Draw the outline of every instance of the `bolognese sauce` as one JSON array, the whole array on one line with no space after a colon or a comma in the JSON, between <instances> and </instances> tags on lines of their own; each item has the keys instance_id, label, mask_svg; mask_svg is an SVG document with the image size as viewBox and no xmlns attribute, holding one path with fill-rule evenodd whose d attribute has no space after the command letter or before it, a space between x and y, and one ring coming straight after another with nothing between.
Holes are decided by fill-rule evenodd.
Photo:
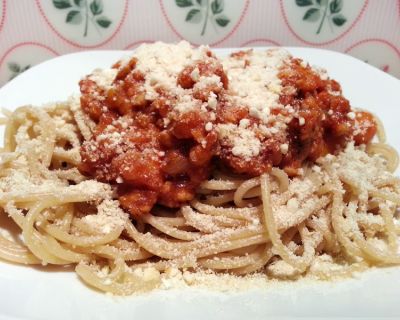
<instances>
[{"instance_id":1,"label":"bolognese sauce","mask_svg":"<svg viewBox=\"0 0 400 320\"><path fill-rule=\"evenodd\" d=\"M156 44L144 45L137 49L134 57L124 62L119 62L110 69L96 72L80 81L82 110L96 123L92 138L82 144L80 171L101 181L116 184L120 205L134 217L147 213L157 204L172 208L180 207L194 198L197 189L202 182L210 177L215 167L223 167L235 173L251 176L256 176L268 171L273 166L279 166L292 176L297 174L304 161L313 161L328 153L333 153L352 138L357 145L369 142L375 134L377 128L370 113L352 111L348 101L342 96L339 84L298 59L293 59L286 51L274 49L266 52L240 51L221 61L205 46L194 50L188 43L182 42L177 45Z\"/></svg>"},{"instance_id":2,"label":"bolognese sauce","mask_svg":"<svg viewBox=\"0 0 400 320\"><path fill-rule=\"evenodd\" d=\"M85 174L94 176L98 180L117 184L120 204L135 217L147 212L157 203L172 208L181 206L194 198L195 192L200 183L209 177L212 169L212 158L218 152L217 133L208 126L215 120L209 106L214 106L221 91L227 88L227 78L219 61L205 48L194 50L187 44L183 43L178 47L159 44L155 51L153 46L144 47L138 53L140 57L134 57L125 64L117 63L113 68L118 71L112 82L106 90L89 76L80 82L82 96L81 101L82 109L98 124L91 140L84 143L81 150L82 160L80 170Z\"/></svg>"}]
</instances>

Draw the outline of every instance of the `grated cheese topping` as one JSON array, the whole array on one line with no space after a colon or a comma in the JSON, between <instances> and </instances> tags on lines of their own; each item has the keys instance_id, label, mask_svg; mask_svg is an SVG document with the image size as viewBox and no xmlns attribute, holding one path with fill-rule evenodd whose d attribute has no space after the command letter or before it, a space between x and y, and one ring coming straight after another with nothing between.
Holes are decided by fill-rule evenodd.
<instances>
[{"instance_id":1,"label":"grated cheese topping","mask_svg":"<svg viewBox=\"0 0 400 320\"><path fill-rule=\"evenodd\" d=\"M219 88L223 87L220 77L215 75L205 76L200 74L200 69L196 66L190 74L191 79L195 82L193 88L185 89L178 85L178 75L188 66L194 65L201 61L207 64L212 64L216 63L215 58L208 56L209 49L206 45L194 49L187 41L182 41L177 44L168 44L160 42L156 42L152 44L144 44L137 48L133 56L138 60L135 69L141 72L145 77L143 88L146 100L152 101L160 97L161 92L169 96L172 100L171 106L173 110L181 114L201 107L216 109L216 95L211 91L209 101L205 104L200 100L194 98L193 93L200 90L203 90L211 86Z\"/></svg>"},{"instance_id":2,"label":"grated cheese topping","mask_svg":"<svg viewBox=\"0 0 400 320\"><path fill-rule=\"evenodd\" d=\"M260 154L262 145L259 137L265 136L269 137L280 132L285 132L290 117L270 114L271 108L292 108L288 106L279 105L279 97L282 92L281 82L278 76L280 68L290 59L290 55L287 51L280 49L271 49L263 52L255 51L246 51L242 57L232 56L220 60L229 79L229 89L224 96L227 100L228 105L248 107L250 116L261 120L261 125L250 128L248 119L242 119L239 126L235 128L231 125L213 125L216 117L212 111L217 110L218 102L218 95L211 90L206 102L195 98L197 92L204 92L211 88L223 89L223 85L219 76L213 74L209 76L201 75L198 67L193 68L189 76L195 82L192 89L185 89L177 84L179 74L188 66L194 65L198 62L203 62L207 64L214 64L218 61L208 55L209 49L206 45L194 49L187 41L182 41L177 44L169 44L158 42L151 44L144 44L137 48L133 56L137 61L135 69L144 75L144 83L142 89L145 94L145 99L151 101L156 99L163 95L168 95L173 112L180 114L196 109L204 112L211 111L210 116L211 122L206 125L206 132L216 129L219 135L232 150L233 155L247 160ZM96 69L89 78L105 89L112 87L118 69ZM116 144L123 138L116 133L107 134L107 143ZM166 128L170 123L172 115L168 115L163 121ZM287 152L288 147L285 143L281 148L283 153ZM125 58L125 62L121 62L121 69L129 60Z\"/></svg>"},{"instance_id":3,"label":"grated cheese topping","mask_svg":"<svg viewBox=\"0 0 400 320\"><path fill-rule=\"evenodd\" d=\"M241 119L239 124L236 128L218 125L219 135L232 149L233 155L240 157L247 161L252 157L259 155L262 150L262 145L261 141L266 137L276 136L284 137L286 134L287 125L295 115L293 108L289 105L285 106L279 103L279 98L283 91L281 81L278 76L280 71L290 60L291 56L286 50L280 49L270 49L266 51L256 51L250 50L239 55L235 55L222 59L222 62L229 81L229 88L224 96L228 102L228 106L248 107L249 115L254 118L260 120L259 124L250 127L250 119ZM280 109L285 110L285 115L281 114L275 115L270 113L272 109ZM283 143L280 147L282 154L286 154L289 147L287 143ZM229 139L229 134L233 135Z\"/></svg>"},{"instance_id":4,"label":"grated cheese topping","mask_svg":"<svg viewBox=\"0 0 400 320\"><path fill-rule=\"evenodd\" d=\"M263 123L268 123L270 119L270 112L271 108L280 106L279 101L279 96L282 91L281 81L278 76L279 70L285 63L290 58L290 54L285 50L281 49L272 49L265 51L248 51L243 58L238 59L236 56L231 56L222 60L224 68L227 73L230 88L228 98L233 104L248 107L250 115L261 120Z\"/></svg>"},{"instance_id":5,"label":"grated cheese topping","mask_svg":"<svg viewBox=\"0 0 400 320\"><path fill-rule=\"evenodd\" d=\"M107 68L105 69L95 69L89 77L89 79L95 82L100 87L101 87L106 90L110 88L111 88L113 82L119 70L111 68Z\"/></svg>"},{"instance_id":6,"label":"grated cheese topping","mask_svg":"<svg viewBox=\"0 0 400 320\"><path fill-rule=\"evenodd\" d=\"M219 138L232 147L232 154L238 157L241 157L245 159L249 159L259 155L262 146L260 141L253 130L244 128L245 127L239 127L233 124L219 124L217 128Z\"/></svg>"},{"instance_id":7,"label":"grated cheese topping","mask_svg":"<svg viewBox=\"0 0 400 320\"><path fill-rule=\"evenodd\" d=\"M356 148L353 143L349 143L346 147L346 149L337 156L329 155L319 160L323 164L328 163L332 163L334 169L342 180L350 182L361 190L369 190L373 189L377 179L382 180L388 179L391 177L391 173L386 170L385 159L378 155L368 155L363 148ZM360 172L368 172L368 174L360 174Z\"/></svg>"},{"instance_id":8,"label":"grated cheese topping","mask_svg":"<svg viewBox=\"0 0 400 320\"><path fill-rule=\"evenodd\" d=\"M152 101L160 97L165 98L171 110L163 119L164 128L169 127L177 115L195 110L210 114L210 121L205 126L206 132L216 130L223 146L229 148L233 155L248 161L262 153L265 146L263 142L267 138L272 138L280 144L279 149L283 155L287 155L292 145L287 144L288 126L293 118L298 119L299 126L305 126L307 120L296 111L294 106L280 104L281 95L287 95L290 88L296 90L291 86L283 86L278 73L290 65L292 59L291 55L285 49L275 48L264 51L258 51L250 50L219 59L210 56L209 48L205 45L194 49L187 41L182 41L177 44L168 44L160 42L149 44L144 44L137 48L133 55L137 60L135 70L143 73L144 81L141 89L145 94L145 100ZM222 101L227 110L231 107L248 108L250 119L241 119L239 125L227 124L218 124L219 105L217 101ZM104 88L112 88L117 69L97 69L88 77ZM228 89L224 90L221 78L215 74L207 76L203 75L203 69L197 63L208 65L218 64L220 60L229 81ZM182 88L178 83L178 77L187 66L194 66L188 76L194 82L193 87L189 89ZM303 61L300 65L305 68L309 67L324 80L329 79L326 70L312 66ZM369 127L369 123L356 121L354 135L364 133ZM125 139L116 133L109 133L106 138L112 146ZM328 86L328 93L335 95L340 95L342 91L336 91ZM354 120L357 115L352 111L347 114L348 118ZM130 59L125 59L120 68L122 68ZM216 88L216 92L208 92L210 88ZM198 92L207 94L199 98ZM327 113L332 116L332 109Z\"/></svg>"},{"instance_id":9,"label":"grated cheese topping","mask_svg":"<svg viewBox=\"0 0 400 320\"><path fill-rule=\"evenodd\" d=\"M118 228L122 228L128 220L129 218L128 214L121 209L118 201L106 199L101 204L97 206L98 211L97 214L87 215L80 219L91 227L105 234L110 232Z\"/></svg>"}]
</instances>

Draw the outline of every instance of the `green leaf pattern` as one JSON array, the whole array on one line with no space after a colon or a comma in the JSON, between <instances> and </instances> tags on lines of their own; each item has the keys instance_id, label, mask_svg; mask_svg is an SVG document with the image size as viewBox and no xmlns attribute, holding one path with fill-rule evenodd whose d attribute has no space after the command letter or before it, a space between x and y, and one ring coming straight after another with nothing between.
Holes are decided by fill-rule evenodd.
<instances>
[{"instance_id":1,"label":"green leaf pattern","mask_svg":"<svg viewBox=\"0 0 400 320\"><path fill-rule=\"evenodd\" d=\"M206 4L206 0L196 0L196 1L200 6L204 6Z\"/></svg>"},{"instance_id":2,"label":"green leaf pattern","mask_svg":"<svg viewBox=\"0 0 400 320\"><path fill-rule=\"evenodd\" d=\"M77 6L82 7L84 6L85 2L84 0L74 0L74 4Z\"/></svg>"},{"instance_id":3,"label":"green leaf pattern","mask_svg":"<svg viewBox=\"0 0 400 320\"><path fill-rule=\"evenodd\" d=\"M315 22L319 20L320 16L320 12L319 10L315 8L312 8L307 10L303 18L303 20L312 21L310 22Z\"/></svg>"},{"instance_id":4,"label":"green leaf pattern","mask_svg":"<svg viewBox=\"0 0 400 320\"><path fill-rule=\"evenodd\" d=\"M224 7L224 4L222 0L214 0L216 1L212 1L211 6L211 7L213 14L218 14L222 12Z\"/></svg>"},{"instance_id":5,"label":"green leaf pattern","mask_svg":"<svg viewBox=\"0 0 400 320\"><path fill-rule=\"evenodd\" d=\"M111 23L112 23L108 18L104 16L100 16L100 17L96 19L97 24L100 26L104 28L108 28Z\"/></svg>"},{"instance_id":6,"label":"green leaf pattern","mask_svg":"<svg viewBox=\"0 0 400 320\"><path fill-rule=\"evenodd\" d=\"M326 6L329 0L316 0L317 4L321 6Z\"/></svg>"},{"instance_id":7,"label":"green leaf pattern","mask_svg":"<svg viewBox=\"0 0 400 320\"><path fill-rule=\"evenodd\" d=\"M11 80L31 67L29 64L23 67L18 63L14 62L8 62L7 65L8 68L11 72L11 76L10 74L9 80Z\"/></svg>"},{"instance_id":8,"label":"green leaf pattern","mask_svg":"<svg viewBox=\"0 0 400 320\"><path fill-rule=\"evenodd\" d=\"M98 0L93 0L90 5L90 9L93 15L100 15L103 11L103 6L102 2Z\"/></svg>"},{"instance_id":9,"label":"green leaf pattern","mask_svg":"<svg viewBox=\"0 0 400 320\"><path fill-rule=\"evenodd\" d=\"M339 0L335 0L330 3L330 10L332 14L335 13L339 13L342 9L343 5L343 1Z\"/></svg>"},{"instance_id":10,"label":"green leaf pattern","mask_svg":"<svg viewBox=\"0 0 400 320\"><path fill-rule=\"evenodd\" d=\"M86 37L89 32L89 25L94 26L97 32L101 34L101 28L106 29L112 24L112 20L103 14L104 8L102 0L73 0L71 3L71 0L51 0L55 8L60 10L69 9L66 15L65 22L72 25L79 25L83 24L83 36ZM189 2L192 6L192 2L189 0L175 0L185 7Z\"/></svg>"},{"instance_id":11,"label":"green leaf pattern","mask_svg":"<svg viewBox=\"0 0 400 320\"><path fill-rule=\"evenodd\" d=\"M80 24L82 21L83 20L80 11L74 10L72 10L68 12L66 19L66 23L75 24Z\"/></svg>"},{"instance_id":12,"label":"green leaf pattern","mask_svg":"<svg viewBox=\"0 0 400 320\"><path fill-rule=\"evenodd\" d=\"M221 15L220 16L216 18L216 21L219 26L224 27L230 22L229 18L228 18L224 15L223 14Z\"/></svg>"},{"instance_id":13,"label":"green leaf pattern","mask_svg":"<svg viewBox=\"0 0 400 320\"><path fill-rule=\"evenodd\" d=\"M341 14L338 14L336 15L332 18L333 22L336 26L341 26L347 21L345 17Z\"/></svg>"},{"instance_id":14,"label":"green leaf pattern","mask_svg":"<svg viewBox=\"0 0 400 320\"><path fill-rule=\"evenodd\" d=\"M198 9L191 9L186 16L186 17L185 21L193 23L197 23L201 22L201 11Z\"/></svg>"},{"instance_id":15,"label":"green leaf pattern","mask_svg":"<svg viewBox=\"0 0 400 320\"><path fill-rule=\"evenodd\" d=\"M189 0L177 0L175 1L177 6L182 8L187 7L193 6L193 2Z\"/></svg>"},{"instance_id":16,"label":"green leaf pattern","mask_svg":"<svg viewBox=\"0 0 400 320\"><path fill-rule=\"evenodd\" d=\"M297 7L298 6L302 7L304 6L308 6L313 4L312 0L296 0Z\"/></svg>"},{"instance_id":17,"label":"green leaf pattern","mask_svg":"<svg viewBox=\"0 0 400 320\"><path fill-rule=\"evenodd\" d=\"M344 0L295 0L295 4L299 7L306 7L306 10L303 16L303 20L307 22L319 24L316 30L316 34L320 34L321 31L325 24L326 21L329 26L332 33L335 27L341 27L347 22L347 18L341 13L343 6Z\"/></svg>"},{"instance_id":18,"label":"green leaf pattern","mask_svg":"<svg viewBox=\"0 0 400 320\"><path fill-rule=\"evenodd\" d=\"M58 9L64 9L72 7L72 6L69 0L53 0L53 5Z\"/></svg>"},{"instance_id":19,"label":"green leaf pattern","mask_svg":"<svg viewBox=\"0 0 400 320\"><path fill-rule=\"evenodd\" d=\"M180 8L190 9L186 14L185 21L189 23L202 25L200 33L203 37L207 29L208 23L212 24L214 28L215 32L218 32L218 28L223 28L227 26L230 22L229 17L223 14L224 8L224 0L194 0L196 1L188 0L175 0L175 4Z\"/></svg>"}]
</instances>

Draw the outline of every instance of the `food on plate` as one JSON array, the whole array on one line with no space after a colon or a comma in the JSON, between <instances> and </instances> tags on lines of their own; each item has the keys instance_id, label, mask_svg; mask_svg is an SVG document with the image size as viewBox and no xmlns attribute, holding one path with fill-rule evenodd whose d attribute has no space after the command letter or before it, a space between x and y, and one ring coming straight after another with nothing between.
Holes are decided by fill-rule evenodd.
<instances>
[{"instance_id":1,"label":"food on plate","mask_svg":"<svg viewBox=\"0 0 400 320\"><path fill-rule=\"evenodd\" d=\"M284 49L234 51L229 57L216 57L208 47L193 48L188 43L168 44L158 42L140 46L130 57L120 60L108 69L97 69L79 81L81 94L66 101L41 107L23 106L12 112L5 111L4 149L1 153L0 200L2 214L9 216L21 230L21 239L4 235L0 236L0 257L9 261L28 264L76 264L76 272L84 282L102 291L124 295L156 288L168 279L178 277L187 284L195 284L200 274L247 276L254 273L278 279L295 279L305 275L326 279L348 275L371 266L399 264L400 257L397 253L397 210L400 204L400 180L393 174L398 164L397 152L386 143L382 125L372 113L352 108L342 93L339 83L329 78L325 71L292 56Z\"/></svg>"}]
</instances>

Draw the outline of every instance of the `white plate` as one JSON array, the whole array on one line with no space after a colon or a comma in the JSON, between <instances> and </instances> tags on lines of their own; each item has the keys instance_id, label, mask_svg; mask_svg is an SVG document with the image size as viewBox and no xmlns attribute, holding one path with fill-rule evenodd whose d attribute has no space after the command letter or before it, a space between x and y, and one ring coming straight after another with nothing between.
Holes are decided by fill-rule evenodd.
<instances>
[{"instance_id":1,"label":"white plate","mask_svg":"<svg viewBox=\"0 0 400 320\"><path fill-rule=\"evenodd\" d=\"M303 281L290 283L272 284L266 288L236 293L219 293L196 289L159 291L144 295L121 298L110 297L90 289L80 282L74 272L48 268L33 268L0 262L0 319L139 319L145 317L149 319L255 319L264 319L268 316L341 317L365 317L400 316L400 268L375 269L362 274L358 278L332 282L309 282ZM365 108L379 115L386 127L389 141L396 149L400 150L399 128L400 108L400 81L352 57L331 51L307 48L288 48L292 55L303 58L313 64L326 68L331 77L339 81L343 88L344 94L351 102L352 106ZM39 104L66 99L72 93L78 93L78 80L95 68L109 66L128 52L120 51L93 51L76 53L59 57L36 66L19 76L0 89L0 106L12 109L25 104ZM232 49L218 49L214 51L222 55L229 53Z\"/></svg>"}]
</instances>

